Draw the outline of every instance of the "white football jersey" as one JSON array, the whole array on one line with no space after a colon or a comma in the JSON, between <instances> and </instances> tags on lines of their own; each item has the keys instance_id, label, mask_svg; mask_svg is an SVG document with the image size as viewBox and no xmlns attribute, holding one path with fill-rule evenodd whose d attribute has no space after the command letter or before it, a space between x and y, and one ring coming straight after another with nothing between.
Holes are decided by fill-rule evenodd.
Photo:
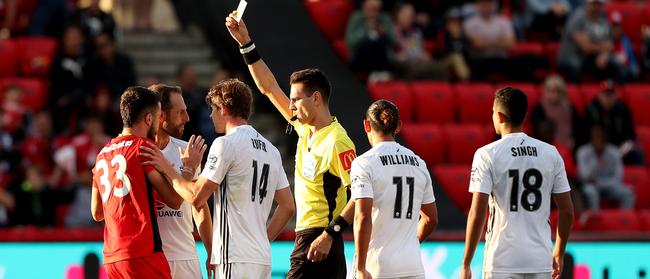
<instances>
[{"instance_id":1,"label":"white football jersey","mask_svg":"<svg viewBox=\"0 0 650 279\"><path fill-rule=\"evenodd\" d=\"M429 204L435 201L431 178L424 161L407 148L393 141L379 143L353 161L351 169L351 185L352 199L365 198L373 198L373 203L371 216L373 227L366 260L366 268L374 278L393 278L409 276L424 276L424 271L420 254L420 246L417 234L420 208L422 204Z\"/></svg>"},{"instance_id":2,"label":"white football jersey","mask_svg":"<svg viewBox=\"0 0 650 279\"><path fill-rule=\"evenodd\" d=\"M563 160L555 147L521 133L511 133L500 139L477 150L474 156L471 172L469 191L489 194L489 217L487 225L483 272L529 273L552 272L552 245L549 217L552 194L570 191Z\"/></svg>"},{"instance_id":3,"label":"white football jersey","mask_svg":"<svg viewBox=\"0 0 650 279\"><path fill-rule=\"evenodd\" d=\"M188 202L184 201L178 211L169 207L158 197L156 199L157 219L164 252L168 261L191 260L198 259L196 248L196 244L193 235L192 210L191 206ZM170 136L170 141L162 151L163 154L181 174L182 171L182 164L179 147L186 148L188 143ZM197 176L201 171L197 170Z\"/></svg>"},{"instance_id":4,"label":"white football jersey","mask_svg":"<svg viewBox=\"0 0 650 279\"><path fill-rule=\"evenodd\" d=\"M214 196L215 205L213 217L213 245L211 263L215 264L245 262L266 265L271 265L270 245L267 234L267 220L273 203L275 191L289 186L279 151L252 127L244 124L233 129L227 135L217 138L211 145L206 165L201 176L220 185Z\"/></svg>"}]
</instances>

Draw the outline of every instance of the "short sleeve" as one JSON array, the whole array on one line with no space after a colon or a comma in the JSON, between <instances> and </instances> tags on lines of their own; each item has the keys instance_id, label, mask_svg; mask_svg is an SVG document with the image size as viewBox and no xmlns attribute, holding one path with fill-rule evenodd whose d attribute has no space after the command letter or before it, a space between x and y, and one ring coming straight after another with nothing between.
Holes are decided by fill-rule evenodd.
<instances>
[{"instance_id":1,"label":"short sleeve","mask_svg":"<svg viewBox=\"0 0 650 279\"><path fill-rule=\"evenodd\" d=\"M143 139L145 140L139 141L139 145L134 148L136 148L135 152L137 152L138 157L142 166L144 170L144 173L147 174L150 172L155 170L155 167L151 165L142 165L142 163L147 162L151 159L149 159L143 156L141 156L141 153L140 146L147 146L145 142L149 142L155 145L156 144L152 141L148 139Z\"/></svg>"},{"instance_id":2,"label":"short sleeve","mask_svg":"<svg viewBox=\"0 0 650 279\"><path fill-rule=\"evenodd\" d=\"M423 161L422 163L424 167L426 179L426 184L424 189L423 196L422 204L429 204L435 202L435 196L433 190L433 184L432 179L428 171L427 170L426 165Z\"/></svg>"},{"instance_id":3,"label":"short sleeve","mask_svg":"<svg viewBox=\"0 0 650 279\"><path fill-rule=\"evenodd\" d=\"M277 181L276 190L278 190L286 188L290 186L287 176L281 163L277 168Z\"/></svg>"},{"instance_id":4,"label":"short sleeve","mask_svg":"<svg viewBox=\"0 0 650 279\"><path fill-rule=\"evenodd\" d=\"M214 140L212 145L211 145L207 160L207 161L200 176L220 185L223 180L225 176L229 169L232 162L232 157L231 155L233 151L232 148L228 148L227 143L223 137L221 137Z\"/></svg>"},{"instance_id":5,"label":"short sleeve","mask_svg":"<svg viewBox=\"0 0 650 279\"><path fill-rule=\"evenodd\" d=\"M353 161L356 157L355 147L351 140L347 137L340 139L336 141L330 155L330 159L329 168L330 172L340 178L343 186L349 186L351 182L350 179L350 171Z\"/></svg>"},{"instance_id":6,"label":"short sleeve","mask_svg":"<svg viewBox=\"0 0 650 279\"><path fill-rule=\"evenodd\" d=\"M356 158L352 163L351 170L351 199L366 198L373 198L372 179L372 170L367 161L360 158Z\"/></svg>"},{"instance_id":7,"label":"short sleeve","mask_svg":"<svg viewBox=\"0 0 650 279\"><path fill-rule=\"evenodd\" d=\"M552 193L556 194L559 193L569 192L571 190L570 187L567 176L563 159L556 150L556 161L554 173L554 180L552 188Z\"/></svg>"},{"instance_id":8,"label":"short sleeve","mask_svg":"<svg viewBox=\"0 0 650 279\"><path fill-rule=\"evenodd\" d=\"M493 186L493 182L491 166L492 163L490 158L486 151L482 149L476 151L474 156L471 171L470 179L469 192L478 192L487 194L491 194Z\"/></svg>"}]
</instances>

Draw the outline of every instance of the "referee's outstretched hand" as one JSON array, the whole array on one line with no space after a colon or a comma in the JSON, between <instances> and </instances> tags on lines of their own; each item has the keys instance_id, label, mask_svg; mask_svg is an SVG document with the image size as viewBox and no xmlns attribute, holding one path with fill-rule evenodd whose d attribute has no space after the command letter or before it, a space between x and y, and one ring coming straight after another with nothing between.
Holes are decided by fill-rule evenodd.
<instances>
[{"instance_id":1,"label":"referee's outstretched hand","mask_svg":"<svg viewBox=\"0 0 650 279\"><path fill-rule=\"evenodd\" d=\"M239 46L243 46L247 44L251 41L248 31L243 19L238 22L235 18L234 11L226 18L225 24L231 36L238 42Z\"/></svg>"},{"instance_id":2,"label":"referee's outstretched hand","mask_svg":"<svg viewBox=\"0 0 650 279\"><path fill-rule=\"evenodd\" d=\"M332 236L330 236L327 232L323 232L320 236L315 239L311 244L307 255L307 259L313 262L318 262L322 261L326 259L329 253L333 240Z\"/></svg>"}]
</instances>

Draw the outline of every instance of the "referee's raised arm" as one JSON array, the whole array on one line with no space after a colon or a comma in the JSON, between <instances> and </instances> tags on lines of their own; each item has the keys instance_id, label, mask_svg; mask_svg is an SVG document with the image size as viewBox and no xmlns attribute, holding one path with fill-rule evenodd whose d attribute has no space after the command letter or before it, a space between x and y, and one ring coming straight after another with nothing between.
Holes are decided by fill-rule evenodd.
<instances>
[{"instance_id":1,"label":"referee's raised arm","mask_svg":"<svg viewBox=\"0 0 650 279\"><path fill-rule=\"evenodd\" d=\"M278 109L285 119L289 121L292 118L293 114L290 108L290 100L279 86L275 77L261 57L249 35L243 19L237 22L232 12L226 19L226 26L233 39L239 44L240 50L258 89L266 96L270 99L274 106Z\"/></svg>"}]
</instances>

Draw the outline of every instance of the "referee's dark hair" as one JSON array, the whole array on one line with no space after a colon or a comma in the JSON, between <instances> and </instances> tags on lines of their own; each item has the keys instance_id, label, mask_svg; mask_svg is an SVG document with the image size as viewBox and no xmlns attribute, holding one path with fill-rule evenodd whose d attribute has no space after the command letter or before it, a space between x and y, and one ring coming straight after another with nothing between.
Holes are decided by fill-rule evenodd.
<instances>
[{"instance_id":1,"label":"referee's dark hair","mask_svg":"<svg viewBox=\"0 0 650 279\"><path fill-rule=\"evenodd\" d=\"M502 112L506 118L506 122L515 127L521 127L522 124L527 112L528 102L527 97L525 93L519 89L512 87L506 87L496 91L495 96L495 105L498 105L502 110Z\"/></svg>"},{"instance_id":2,"label":"referee's dark hair","mask_svg":"<svg viewBox=\"0 0 650 279\"><path fill-rule=\"evenodd\" d=\"M331 85L329 81L325 75L320 69L314 68L307 69L301 70L292 73L290 77L290 84L295 84L299 83L303 85L307 91L307 95L310 96L317 91L322 95L326 103L329 103L329 99L331 92Z\"/></svg>"},{"instance_id":3,"label":"referee's dark hair","mask_svg":"<svg viewBox=\"0 0 650 279\"><path fill-rule=\"evenodd\" d=\"M380 99L371 104L367 111L366 115L366 119L370 122L372 129L380 132L385 135L394 135L396 132L400 121L399 114L399 110L395 104L385 99Z\"/></svg>"},{"instance_id":4,"label":"referee's dark hair","mask_svg":"<svg viewBox=\"0 0 650 279\"><path fill-rule=\"evenodd\" d=\"M120 106L120 112L124 126L128 128L132 127L137 122L147 113L153 113L157 108L158 103L160 103L160 97L155 93L145 87L137 86L133 86L126 89L124 93L121 95Z\"/></svg>"},{"instance_id":5,"label":"referee's dark hair","mask_svg":"<svg viewBox=\"0 0 650 279\"><path fill-rule=\"evenodd\" d=\"M171 86L163 84L154 84L156 85L151 85L148 89L159 95L161 99L161 111L168 112L171 108L171 102L170 98L171 94L182 94L182 89L178 86Z\"/></svg>"}]
</instances>

